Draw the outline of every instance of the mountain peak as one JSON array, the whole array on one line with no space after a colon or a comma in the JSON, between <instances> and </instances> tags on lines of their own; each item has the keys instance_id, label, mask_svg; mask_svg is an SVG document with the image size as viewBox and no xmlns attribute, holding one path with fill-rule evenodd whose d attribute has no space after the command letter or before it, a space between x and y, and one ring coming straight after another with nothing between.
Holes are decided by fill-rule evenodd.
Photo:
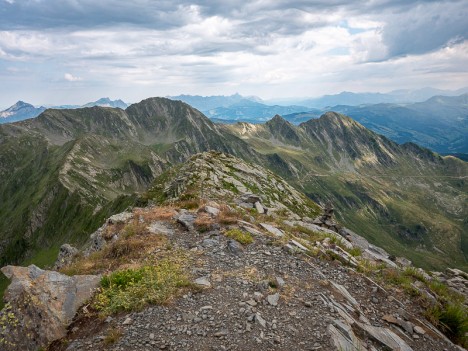
<instances>
[{"instance_id":1,"label":"mountain peak","mask_svg":"<svg viewBox=\"0 0 468 351\"><path fill-rule=\"evenodd\" d=\"M96 106L105 107L109 107L125 109L128 105L120 99L116 100L112 100L108 97L103 97L94 102L90 102L82 106L83 107L92 107Z\"/></svg>"},{"instance_id":2,"label":"mountain peak","mask_svg":"<svg viewBox=\"0 0 468 351\"><path fill-rule=\"evenodd\" d=\"M11 106L7 109L3 111L0 111L0 119L4 119L8 122L12 122L24 119L35 117L46 109L42 107L37 108L32 105L21 100L18 100L15 104Z\"/></svg>"}]
</instances>

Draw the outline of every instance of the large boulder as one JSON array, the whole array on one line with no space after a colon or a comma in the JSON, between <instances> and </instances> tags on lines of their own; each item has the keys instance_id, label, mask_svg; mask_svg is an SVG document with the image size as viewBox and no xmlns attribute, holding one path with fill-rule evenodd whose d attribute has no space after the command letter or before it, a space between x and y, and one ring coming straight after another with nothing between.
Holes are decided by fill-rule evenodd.
<instances>
[{"instance_id":1,"label":"large boulder","mask_svg":"<svg viewBox=\"0 0 468 351\"><path fill-rule=\"evenodd\" d=\"M81 305L91 298L100 281L100 276L84 275L70 277L55 271L42 270L33 264L27 267L6 266L1 269L4 275L11 279L11 283L5 293L6 306L0 313L0 349L7 351L35 351L46 346L55 340L65 337L67 328Z\"/></svg>"}]
</instances>

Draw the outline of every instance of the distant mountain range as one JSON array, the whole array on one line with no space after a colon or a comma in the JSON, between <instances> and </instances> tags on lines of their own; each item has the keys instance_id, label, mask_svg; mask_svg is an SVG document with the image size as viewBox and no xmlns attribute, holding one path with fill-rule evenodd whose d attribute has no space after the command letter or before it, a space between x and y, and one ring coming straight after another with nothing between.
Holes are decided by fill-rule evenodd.
<instances>
[{"instance_id":1,"label":"distant mountain range","mask_svg":"<svg viewBox=\"0 0 468 351\"><path fill-rule=\"evenodd\" d=\"M279 116L263 124L238 123L233 125L215 124L199 111L182 102L161 98L150 98L124 109L96 107L64 110L48 109L35 119L0 125L0 265L55 256L63 241L79 245L109 216L135 204L135 193L143 193L157 176L168 177L164 172L174 165L186 162L194 154L212 149L231 154L251 163L262 166L283 177L317 203L323 204L332 201L339 220L394 254L401 254L426 267L443 269L447 265L467 268L468 241L466 200L468 164L453 157L442 157L412 143L400 145L371 131L352 119L337 113L329 113L296 126ZM202 182L207 175L198 174ZM235 168L224 170L235 174Z\"/></svg>"},{"instance_id":2,"label":"distant mountain range","mask_svg":"<svg viewBox=\"0 0 468 351\"><path fill-rule=\"evenodd\" d=\"M37 117L48 108L57 109L71 109L83 107L94 107L92 106L111 107L125 109L128 105L120 99L116 100L111 100L108 98L102 98L96 101L90 102L82 106L78 105L64 105L45 107L43 106L39 107L35 107L31 104L19 101L7 109L0 112L0 124L5 123L9 123Z\"/></svg>"},{"instance_id":3,"label":"distant mountain range","mask_svg":"<svg viewBox=\"0 0 468 351\"><path fill-rule=\"evenodd\" d=\"M108 98L102 98L98 100L93 102L90 102L80 107L91 107L96 106L107 107L111 107L124 109L128 107L126 103L119 99L115 100L111 100Z\"/></svg>"},{"instance_id":4,"label":"distant mountain range","mask_svg":"<svg viewBox=\"0 0 468 351\"><path fill-rule=\"evenodd\" d=\"M433 96L425 101L405 104L387 103L370 104L371 101L417 99L440 90L428 88L417 91L402 90L387 94L367 94L343 93L321 98L322 105L334 102L342 102L331 107L319 108L311 108L304 105L267 105L257 98L249 99L238 94L229 96L211 96L206 97L185 95L177 96L171 99L180 100L193 105L216 123L231 124L238 122L260 123L264 122L277 114L294 124L299 124L313 118L317 118L327 111L336 111L349 116L358 121L371 130L384 135L399 143L414 142L440 153L451 154L464 158L463 154L468 154L468 114L467 93L459 96ZM220 107L212 107L218 103ZM367 103L359 105L363 101ZM462 89L457 92L468 89Z\"/></svg>"},{"instance_id":5,"label":"distant mountain range","mask_svg":"<svg viewBox=\"0 0 468 351\"><path fill-rule=\"evenodd\" d=\"M463 88L456 90L444 90L426 87L418 90L410 90L404 89L392 91L388 93L364 93L342 92L338 94L329 95L325 95L321 97L301 99L290 99L270 100L264 103L272 104L287 105L293 104L307 106L313 108L323 109L338 105L343 105L356 106L366 104L393 103L402 104L418 102L422 102L434 96L456 96L468 93L468 87Z\"/></svg>"},{"instance_id":6,"label":"distant mountain range","mask_svg":"<svg viewBox=\"0 0 468 351\"><path fill-rule=\"evenodd\" d=\"M399 143L413 142L444 154L468 153L468 93L458 96L435 96L423 102L408 104L395 104L385 103L370 105L357 106L339 105L328 108L351 117L368 128ZM325 111L312 110L306 113L297 113L283 116L289 121L296 124L318 117Z\"/></svg>"},{"instance_id":7,"label":"distant mountain range","mask_svg":"<svg viewBox=\"0 0 468 351\"><path fill-rule=\"evenodd\" d=\"M280 115L293 124L299 124L313 118L317 118L327 111L336 111L349 116L358 121L371 130L386 136L399 143L414 142L443 154L452 154L465 160L468 153L468 119L467 88L451 91L447 91L430 88L417 90L398 90L386 94L376 93L356 93L344 92L315 99L304 100L302 105L285 105L268 103L255 96L244 96L237 94L226 96L204 96L182 95L169 97L170 99L182 101L198 109L214 122L228 124L239 122L260 123L268 120L275 115ZM23 102L19 102L0 114L0 123L7 123L37 116L44 111L44 107L37 108ZM121 100L102 99L79 106L69 105L52 107L60 109L97 106L126 108L127 104ZM432 96L424 101L408 103L396 103L391 101L416 101L435 93L451 95L466 91L460 96ZM323 106L319 108L308 107L312 105Z\"/></svg>"}]
</instances>

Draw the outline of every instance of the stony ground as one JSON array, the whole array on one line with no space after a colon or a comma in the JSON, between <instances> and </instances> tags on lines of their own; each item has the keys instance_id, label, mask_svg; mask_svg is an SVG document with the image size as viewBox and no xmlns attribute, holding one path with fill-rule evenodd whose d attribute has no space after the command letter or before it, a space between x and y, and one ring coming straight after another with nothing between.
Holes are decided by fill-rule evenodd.
<instances>
[{"instance_id":1,"label":"stony ground","mask_svg":"<svg viewBox=\"0 0 468 351\"><path fill-rule=\"evenodd\" d=\"M163 233L171 244L173 250L182 249L189 253L191 265L189 269L191 278L202 288L198 291L188 291L164 306L150 306L139 312L123 313L105 319L82 310L70 328L67 338L53 344L48 350L250 350L359 350L354 346L337 346L337 340L332 331L347 323L383 327L380 331L392 331L412 350L460 350L436 331L425 321L419 306L401 291L381 287L363 275L337 261L330 261L289 250L276 238L269 234L259 226L242 222L232 225L214 225L209 232L200 232L173 219L148 223L154 232ZM398 350L360 328L352 328L361 341L355 343L362 350ZM225 229L247 227L254 234L254 242L248 245L241 245L223 235ZM386 321L392 318L410 322L405 326L397 326ZM198 215L193 213L192 220Z\"/></svg>"}]
</instances>

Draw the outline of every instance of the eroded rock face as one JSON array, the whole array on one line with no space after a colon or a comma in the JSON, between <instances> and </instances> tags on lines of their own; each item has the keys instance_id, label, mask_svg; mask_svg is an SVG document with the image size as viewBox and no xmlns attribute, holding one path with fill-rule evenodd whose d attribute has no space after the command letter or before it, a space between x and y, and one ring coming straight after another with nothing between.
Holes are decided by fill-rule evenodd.
<instances>
[{"instance_id":1,"label":"eroded rock face","mask_svg":"<svg viewBox=\"0 0 468 351\"><path fill-rule=\"evenodd\" d=\"M70 324L78 309L82 305L93 295L94 291L99 286L100 276L86 275L70 277L54 271L43 270L34 265L26 267L6 266L0 270L12 281L5 294L6 307L0 313L0 349L7 351L13 350L32 351L47 346L50 342L66 336L66 327Z\"/></svg>"}]
</instances>

